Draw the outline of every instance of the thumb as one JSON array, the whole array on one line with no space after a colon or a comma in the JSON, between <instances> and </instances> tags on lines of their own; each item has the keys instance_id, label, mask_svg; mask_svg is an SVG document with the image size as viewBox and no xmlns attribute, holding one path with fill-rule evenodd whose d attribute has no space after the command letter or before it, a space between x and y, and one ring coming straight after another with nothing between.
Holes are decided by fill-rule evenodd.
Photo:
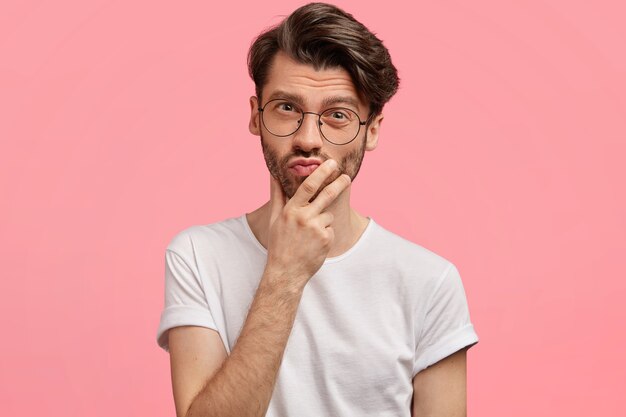
<instances>
[{"instance_id":1,"label":"thumb","mask_svg":"<svg viewBox=\"0 0 626 417\"><path fill-rule=\"evenodd\" d=\"M270 174L270 227L278 217L282 211L285 204L286 197L284 193L281 185L279 181Z\"/></svg>"}]
</instances>

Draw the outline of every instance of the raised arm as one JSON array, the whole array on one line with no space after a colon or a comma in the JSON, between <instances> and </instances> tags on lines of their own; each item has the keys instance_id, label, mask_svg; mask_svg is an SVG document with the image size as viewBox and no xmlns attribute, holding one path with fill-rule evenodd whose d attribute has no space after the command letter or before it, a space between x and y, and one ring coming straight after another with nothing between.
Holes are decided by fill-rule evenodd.
<instances>
[{"instance_id":1,"label":"raised arm","mask_svg":"<svg viewBox=\"0 0 626 417\"><path fill-rule=\"evenodd\" d=\"M324 188L329 192L319 193L315 200L309 203L326 179L336 172L337 162L329 160L320 165L301 185L295 194L287 203L278 183L272 178L271 209L267 264L241 332L229 356L218 348L216 336L208 328L199 334L171 339L172 372L177 412L179 417L230 417L263 417L267 411L286 344L290 334L305 285L323 264L334 238L334 232L330 226L333 220L332 214L324 210L350 183L348 175L342 175ZM188 379L183 370L193 368L194 363L200 364L204 372L190 371ZM211 360L205 355L214 355ZM203 340L211 346L203 345Z\"/></svg>"}]
</instances>

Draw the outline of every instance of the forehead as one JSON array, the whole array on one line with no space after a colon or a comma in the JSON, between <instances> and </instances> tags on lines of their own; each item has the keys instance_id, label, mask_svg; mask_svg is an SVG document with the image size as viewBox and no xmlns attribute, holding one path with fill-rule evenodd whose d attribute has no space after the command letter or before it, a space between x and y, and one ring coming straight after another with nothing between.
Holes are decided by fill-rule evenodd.
<instances>
[{"instance_id":1,"label":"forehead","mask_svg":"<svg viewBox=\"0 0 626 417\"><path fill-rule=\"evenodd\" d=\"M267 101L274 95L284 92L294 96L301 96L307 105L317 106L330 98L339 97L349 98L358 109L365 109L366 105L360 97L348 72L340 67L327 68L317 70L311 65L299 63L280 51L274 56L268 75L267 81L262 91L263 100Z\"/></svg>"}]
</instances>

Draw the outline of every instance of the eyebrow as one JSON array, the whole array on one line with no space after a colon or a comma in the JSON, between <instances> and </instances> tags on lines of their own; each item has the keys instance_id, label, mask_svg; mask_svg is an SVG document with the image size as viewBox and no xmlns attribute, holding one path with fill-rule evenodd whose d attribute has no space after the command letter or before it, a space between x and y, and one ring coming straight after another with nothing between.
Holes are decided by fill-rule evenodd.
<instances>
[{"instance_id":1,"label":"eyebrow","mask_svg":"<svg viewBox=\"0 0 626 417\"><path fill-rule=\"evenodd\" d=\"M331 96L323 99L322 104L322 108L325 109L337 104L347 104L352 106L359 110L358 101L354 98L350 96ZM307 101L302 95L290 93L280 90L276 90L269 96L268 101L270 100L279 98L288 100L293 102L301 106Z\"/></svg>"},{"instance_id":2,"label":"eyebrow","mask_svg":"<svg viewBox=\"0 0 626 417\"><path fill-rule=\"evenodd\" d=\"M323 100L322 105L323 109L339 103L347 104L359 109L358 102L353 97L347 96L331 96L333 97L328 97Z\"/></svg>"}]
</instances>

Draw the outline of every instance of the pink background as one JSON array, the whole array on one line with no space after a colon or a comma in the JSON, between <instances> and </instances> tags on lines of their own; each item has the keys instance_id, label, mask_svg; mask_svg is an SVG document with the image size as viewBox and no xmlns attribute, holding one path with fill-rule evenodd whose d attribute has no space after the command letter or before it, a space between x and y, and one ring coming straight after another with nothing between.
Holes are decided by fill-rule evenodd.
<instances>
[{"instance_id":1,"label":"pink background","mask_svg":"<svg viewBox=\"0 0 626 417\"><path fill-rule=\"evenodd\" d=\"M174 416L168 355L156 346L155 336L163 301L163 251L174 234L190 225L210 223L254 209L268 198L268 180L258 140L247 132L248 98L254 91L244 63L251 38L303 2L226 2L82 1L15 1L0 5L0 222L1 284L0 402L3 416ZM468 369L468 414L478 416L625 416L623 396L626 367L624 360L626 211L624 159L626 152L626 28L622 1L438 1L410 5L392 0L383 2L338 1L384 40L402 77L401 90L387 107L379 149L367 155L352 194L355 207L382 225L452 260L460 270L480 343L470 350Z\"/></svg>"}]
</instances>

